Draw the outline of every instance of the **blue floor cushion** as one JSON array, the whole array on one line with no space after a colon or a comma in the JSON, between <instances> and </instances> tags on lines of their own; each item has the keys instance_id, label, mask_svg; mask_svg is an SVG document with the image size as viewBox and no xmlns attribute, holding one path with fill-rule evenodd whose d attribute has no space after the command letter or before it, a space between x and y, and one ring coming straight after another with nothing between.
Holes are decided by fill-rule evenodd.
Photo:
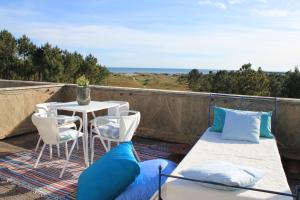
<instances>
[{"instance_id":1,"label":"blue floor cushion","mask_svg":"<svg viewBox=\"0 0 300 200\"><path fill-rule=\"evenodd\" d=\"M161 164L162 168L162 173L167 174L171 174L174 169L175 169L177 165L174 162L162 159L153 159L155 160L151 160L145 161L140 163L140 167L141 171L139 175L132 184L128 186L128 187L121 195L116 198L116 200L147 200L151 198L154 193L158 190L158 169ZM167 177L162 177L162 184L166 181Z\"/></svg>"},{"instance_id":2,"label":"blue floor cushion","mask_svg":"<svg viewBox=\"0 0 300 200\"><path fill-rule=\"evenodd\" d=\"M105 154L92 165L89 167L80 175L78 183L77 198L79 200L113 200L123 192L135 179L139 175L140 171L140 167L132 151L132 146L131 142L127 142L121 144L114 148L110 151Z\"/></svg>"}]
</instances>

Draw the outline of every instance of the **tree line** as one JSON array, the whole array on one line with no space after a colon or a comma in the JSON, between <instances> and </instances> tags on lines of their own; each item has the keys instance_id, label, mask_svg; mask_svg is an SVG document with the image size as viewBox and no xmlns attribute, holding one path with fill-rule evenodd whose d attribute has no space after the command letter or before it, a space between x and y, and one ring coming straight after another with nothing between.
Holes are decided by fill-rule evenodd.
<instances>
[{"instance_id":1,"label":"tree line","mask_svg":"<svg viewBox=\"0 0 300 200\"><path fill-rule=\"evenodd\" d=\"M38 46L31 41L25 34L19 38L15 38L11 33L6 30L2 30L0 33L0 78L5 79L31 80L36 81L62 82L71 83L75 83L77 78L84 74L89 79L91 84L101 84L106 77L108 76L109 72L106 67L99 64L96 57L90 54L84 57L84 56L76 52L70 52L59 48L48 43Z\"/></svg>"},{"instance_id":2,"label":"tree line","mask_svg":"<svg viewBox=\"0 0 300 200\"><path fill-rule=\"evenodd\" d=\"M16 38L5 29L0 32L0 78L5 79L10 79L57 82L75 83L77 78L83 75L88 78L91 84L102 84L105 79L109 74L108 69L104 66L99 64L96 58L91 54L84 56L76 52L70 52L59 48L48 43L38 46L31 41L26 35ZM284 73L277 73L265 72L260 68L257 70L252 69L252 65L249 63L243 65L238 71L230 71L220 70L216 72L211 72L204 74L195 69L191 70L188 74L183 75L179 78L179 82L186 81L190 89L194 91L201 91L219 93L281 97L300 98L300 73L298 69Z\"/></svg>"},{"instance_id":3,"label":"tree line","mask_svg":"<svg viewBox=\"0 0 300 200\"><path fill-rule=\"evenodd\" d=\"M203 74L196 69L191 70L188 74L181 77L181 79L186 79L189 86L191 90L196 91L231 94L251 95L279 97L300 98L300 73L298 68L296 66L293 71L289 71L285 73L268 72L264 72L260 67L256 70L252 69L252 65L249 63L243 65L239 70L235 71L229 71L221 70L216 72L212 72L212 71L207 74Z\"/></svg>"}]
</instances>

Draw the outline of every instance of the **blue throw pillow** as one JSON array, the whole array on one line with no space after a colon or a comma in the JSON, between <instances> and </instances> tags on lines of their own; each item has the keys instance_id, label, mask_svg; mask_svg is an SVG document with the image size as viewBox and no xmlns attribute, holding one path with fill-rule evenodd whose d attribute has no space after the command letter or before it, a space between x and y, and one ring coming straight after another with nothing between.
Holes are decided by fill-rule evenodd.
<instances>
[{"instance_id":1,"label":"blue throw pillow","mask_svg":"<svg viewBox=\"0 0 300 200\"><path fill-rule=\"evenodd\" d=\"M151 160L145 161L140 163L141 172L140 174L131 185L129 185L127 189L119 196L115 199L118 200L147 200L151 198L153 194L157 191L158 187L158 167L162 165L162 173L167 174L171 174L174 169L175 169L177 165L171 161L166 160L162 159L153 159L155 160ZM167 177L162 177L162 184L166 181Z\"/></svg>"},{"instance_id":2,"label":"blue throw pillow","mask_svg":"<svg viewBox=\"0 0 300 200\"><path fill-rule=\"evenodd\" d=\"M111 200L116 198L120 194L133 182L140 172L140 168L134 155L133 155L131 142L127 142L121 144L114 148L99 159L95 163L89 167L80 175L78 183L77 198L79 200Z\"/></svg>"},{"instance_id":3,"label":"blue throw pillow","mask_svg":"<svg viewBox=\"0 0 300 200\"><path fill-rule=\"evenodd\" d=\"M219 107L214 107L214 116L213 123L209 130L215 132L221 132L223 131L224 123L225 123L226 111L230 110L232 111L236 111L232 109L230 109ZM260 137L271 138L273 138L274 137L272 133L271 132L271 122L272 112L262 112L261 118L260 133Z\"/></svg>"}]
</instances>

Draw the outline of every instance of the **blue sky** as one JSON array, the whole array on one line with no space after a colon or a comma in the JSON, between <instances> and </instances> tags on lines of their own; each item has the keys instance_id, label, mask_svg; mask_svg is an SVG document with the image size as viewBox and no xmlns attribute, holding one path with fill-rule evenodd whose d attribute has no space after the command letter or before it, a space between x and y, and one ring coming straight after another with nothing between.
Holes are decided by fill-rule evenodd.
<instances>
[{"instance_id":1,"label":"blue sky","mask_svg":"<svg viewBox=\"0 0 300 200\"><path fill-rule=\"evenodd\" d=\"M49 42L62 48L86 54L91 53L97 57L100 63L107 66L132 67L165 67L237 69L244 63L251 62L256 67L261 66L264 70L279 71L286 71L292 69L300 63L300 0L294 0L88 0L18 0L1 0L0 5L0 29L6 29L16 36L25 34L38 44Z\"/></svg>"}]
</instances>

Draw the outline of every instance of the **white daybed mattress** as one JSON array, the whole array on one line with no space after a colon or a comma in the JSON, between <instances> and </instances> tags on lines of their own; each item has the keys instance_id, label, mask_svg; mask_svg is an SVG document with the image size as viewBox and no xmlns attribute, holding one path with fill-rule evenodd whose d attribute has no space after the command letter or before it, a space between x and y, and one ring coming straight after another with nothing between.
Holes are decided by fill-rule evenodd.
<instances>
[{"instance_id":1,"label":"white daybed mattress","mask_svg":"<svg viewBox=\"0 0 300 200\"><path fill-rule=\"evenodd\" d=\"M256 188L276 191L280 192L291 193L282 165L275 139L267 139L261 138L259 144L256 144L245 142L221 139L221 133L211 132L207 130L183 160L174 171L171 175L181 176L180 173L182 170L187 169L191 166L201 164L213 160L221 160L230 162L236 164L254 167L262 170L266 173L264 177L252 187ZM292 200L292 198L283 196L247 190L225 191L208 188L202 186L197 183L176 179L168 178L162 190L164 200L197 200L201 199L206 200L222 200L247 199Z\"/></svg>"}]
</instances>

